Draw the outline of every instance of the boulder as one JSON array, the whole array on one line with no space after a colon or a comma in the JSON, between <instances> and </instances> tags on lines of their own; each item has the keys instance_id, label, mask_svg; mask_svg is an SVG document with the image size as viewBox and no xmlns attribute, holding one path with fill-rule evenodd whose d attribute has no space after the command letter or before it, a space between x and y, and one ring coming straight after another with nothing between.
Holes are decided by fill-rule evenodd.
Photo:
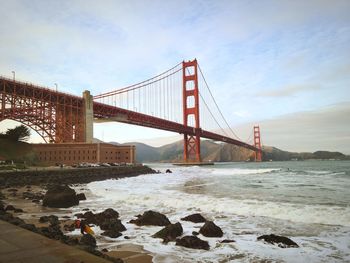
<instances>
[{"instance_id":1,"label":"boulder","mask_svg":"<svg viewBox=\"0 0 350 263\"><path fill-rule=\"evenodd\" d=\"M5 209L5 211L14 211L16 208L15 207L11 205L7 205Z\"/></svg>"},{"instance_id":2,"label":"boulder","mask_svg":"<svg viewBox=\"0 0 350 263\"><path fill-rule=\"evenodd\" d=\"M169 168L168 170L167 168L166 173L172 173L172 172Z\"/></svg>"},{"instance_id":3,"label":"boulder","mask_svg":"<svg viewBox=\"0 0 350 263\"><path fill-rule=\"evenodd\" d=\"M216 225L211 221L208 221L200 228L199 233L200 233L204 236L209 237L221 237L223 236L223 232L222 232L221 228Z\"/></svg>"},{"instance_id":4,"label":"boulder","mask_svg":"<svg viewBox=\"0 0 350 263\"><path fill-rule=\"evenodd\" d=\"M43 216L39 218L39 222L41 223L45 223L49 222L52 225L56 225L60 224L60 221L59 221L57 216L53 215L49 215L51 216Z\"/></svg>"},{"instance_id":5,"label":"boulder","mask_svg":"<svg viewBox=\"0 0 350 263\"><path fill-rule=\"evenodd\" d=\"M177 224L170 224L164 228L153 235L152 237L157 238L162 238L165 242L174 241L177 237L182 235L183 231L183 229L180 223L175 223Z\"/></svg>"},{"instance_id":6,"label":"boulder","mask_svg":"<svg viewBox=\"0 0 350 263\"><path fill-rule=\"evenodd\" d=\"M113 230L108 230L102 233L101 235L110 237L111 238L117 238L123 234L121 233L116 230L112 229Z\"/></svg>"},{"instance_id":7,"label":"boulder","mask_svg":"<svg viewBox=\"0 0 350 263\"><path fill-rule=\"evenodd\" d=\"M235 240L225 239L219 242L222 243L232 243L237 242Z\"/></svg>"},{"instance_id":8,"label":"boulder","mask_svg":"<svg viewBox=\"0 0 350 263\"><path fill-rule=\"evenodd\" d=\"M74 189L72 189L68 186L64 185L54 185L49 188L44 197L43 202L43 206L51 207L56 208L66 208L80 204L76 194Z\"/></svg>"},{"instance_id":9,"label":"boulder","mask_svg":"<svg viewBox=\"0 0 350 263\"><path fill-rule=\"evenodd\" d=\"M75 230L76 229L75 224L76 223L71 223L73 224L65 224L63 227L65 231L69 231L70 232Z\"/></svg>"},{"instance_id":10,"label":"boulder","mask_svg":"<svg viewBox=\"0 0 350 263\"><path fill-rule=\"evenodd\" d=\"M195 231L192 231L192 235L197 236L199 235L199 233Z\"/></svg>"},{"instance_id":11,"label":"boulder","mask_svg":"<svg viewBox=\"0 0 350 263\"><path fill-rule=\"evenodd\" d=\"M77 194L77 197L79 201L84 200L86 200L86 197L84 193L81 193Z\"/></svg>"},{"instance_id":12,"label":"boulder","mask_svg":"<svg viewBox=\"0 0 350 263\"><path fill-rule=\"evenodd\" d=\"M179 246L188 247L186 248L200 249L209 250L209 245L207 241L202 240L195 236L186 236L184 237L176 240L176 245Z\"/></svg>"},{"instance_id":13,"label":"boulder","mask_svg":"<svg viewBox=\"0 0 350 263\"><path fill-rule=\"evenodd\" d=\"M136 219L130 220L130 222L139 226L147 225L166 226L170 224L172 224L171 223L168 218L164 215L160 213L152 211L145 211L144 214Z\"/></svg>"},{"instance_id":14,"label":"boulder","mask_svg":"<svg viewBox=\"0 0 350 263\"><path fill-rule=\"evenodd\" d=\"M50 226L52 225L48 226L50 227L42 227L38 228L38 232L43 235L51 239L61 240L64 236L63 232L61 230L59 225Z\"/></svg>"},{"instance_id":15,"label":"boulder","mask_svg":"<svg viewBox=\"0 0 350 263\"><path fill-rule=\"evenodd\" d=\"M89 211L87 212L85 212L82 216L81 218L84 218L87 223L90 224L97 224L96 220L96 216L93 212ZM78 218L80 218L79 216Z\"/></svg>"},{"instance_id":16,"label":"boulder","mask_svg":"<svg viewBox=\"0 0 350 263\"><path fill-rule=\"evenodd\" d=\"M106 209L106 210L102 212L97 214L98 217L105 218L117 218L115 219L119 218L119 213L113 209L111 208L110 208Z\"/></svg>"},{"instance_id":17,"label":"boulder","mask_svg":"<svg viewBox=\"0 0 350 263\"><path fill-rule=\"evenodd\" d=\"M35 225L33 224L23 224L19 226L25 229L29 230L33 232L38 232L38 231Z\"/></svg>"},{"instance_id":18,"label":"boulder","mask_svg":"<svg viewBox=\"0 0 350 263\"><path fill-rule=\"evenodd\" d=\"M79 242L82 245L92 247L94 247L92 248L96 247L96 240L93 236L89 234L86 234L82 236Z\"/></svg>"},{"instance_id":19,"label":"boulder","mask_svg":"<svg viewBox=\"0 0 350 263\"><path fill-rule=\"evenodd\" d=\"M283 236L273 235L275 234L271 234L269 235L263 235L258 237L257 240L263 240L268 243L272 244L276 244L280 247L283 248L296 247L300 247L295 242L288 238Z\"/></svg>"},{"instance_id":20,"label":"boulder","mask_svg":"<svg viewBox=\"0 0 350 263\"><path fill-rule=\"evenodd\" d=\"M115 219L111 218L113 219L107 219L99 224L98 225L100 226L101 230L105 230L106 231L111 230L121 232L126 230L125 226L123 225L119 219Z\"/></svg>"},{"instance_id":21,"label":"boulder","mask_svg":"<svg viewBox=\"0 0 350 263\"><path fill-rule=\"evenodd\" d=\"M40 193L24 192L23 191L22 196L25 199L35 200L33 199L38 200L39 200L43 199L44 195Z\"/></svg>"},{"instance_id":22,"label":"boulder","mask_svg":"<svg viewBox=\"0 0 350 263\"><path fill-rule=\"evenodd\" d=\"M17 217L13 217L15 218L10 219L8 222L12 224L20 226L20 225L24 225L25 224L24 220L21 219Z\"/></svg>"},{"instance_id":23,"label":"boulder","mask_svg":"<svg viewBox=\"0 0 350 263\"><path fill-rule=\"evenodd\" d=\"M181 220L186 221L190 221L194 223L200 223L208 221L201 215L202 214L196 213L191 215L190 215L183 218L181 218Z\"/></svg>"},{"instance_id":24,"label":"boulder","mask_svg":"<svg viewBox=\"0 0 350 263\"><path fill-rule=\"evenodd\" d=\"M100 225L98 226L109 224L111 220L117 220L118 222L119 214L119 213L111 208L109 208L104 211L100 213L96 214L90 211L88 211L83 214L78 214L74 215L77 216L79 218L84 218L86 222L86 223L91 224Z\"/></svg>"}]
</instances>

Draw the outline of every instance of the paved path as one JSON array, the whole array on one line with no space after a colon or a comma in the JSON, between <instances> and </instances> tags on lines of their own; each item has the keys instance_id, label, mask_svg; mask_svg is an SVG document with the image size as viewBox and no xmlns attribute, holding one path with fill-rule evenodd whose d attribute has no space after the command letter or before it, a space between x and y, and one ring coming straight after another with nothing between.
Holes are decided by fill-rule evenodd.
<instances>
[{"instance_id":1,"label":"paved path","mask_svg":"<svg viewBox=\"0 0 350 263\"><path fill-rule=\"evenodd\" d=\"M95 256L84 251L62 243L60 241L49 239L43 236L30 231L0 220L0 263L89 263L91 262L96 263L104 263L111 262L102 258Z\"/></svg>"}]
</instances>

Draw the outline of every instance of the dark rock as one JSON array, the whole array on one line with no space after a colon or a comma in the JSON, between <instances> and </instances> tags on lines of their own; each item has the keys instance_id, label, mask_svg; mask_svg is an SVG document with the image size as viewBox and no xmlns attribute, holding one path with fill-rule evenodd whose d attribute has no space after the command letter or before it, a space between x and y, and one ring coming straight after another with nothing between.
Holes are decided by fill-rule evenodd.
<instances>
[{"instance_id":1,"label":"dark rock","mask_svg":"<svg viewBox=\"0 0 350 263\"><path fill-rule=\"evenodd\" d=\"M82 236L79 242L81 244L86 246L93 247L93 248L96 247L96 240L93 236L89 234L86 234Z\"/></svg>"},{"instance_id":2,"label":"dark rock","mask_svg":"<svg viewBox=\"0 0 350 263\"><path fill-rule=\"evenodd\" d=\"M124 236L124 239L130 239L130 237L128 236Z\"/></svg>"},{"instance_id":3,"label":"dark rock","mask_svg":"<svg viewBox=\"0 0 350 263\"><path fill-rule=\"evenodd\" d=\"M11 205L7 205L5 209L5 211L14 211L16 208L15 207Z\"/></svg>"},{"instance_id":4,"label":"dark rock","mask_svg":"<svg viewBox=\"0 0 350 263\"><path fill-rule=\"evenodd\" d=\"M117 238L123 234L119 232L118 231L113 229L114 230L108 230L102 233L101 235L110 237L111 238Z\"/></svg>"},{"instance_id":5,"label":"dark rock","mask_svg":"<svg viewBox=\"0 0 350 263\"><path fill-rule=\"evenodd\" d=\"M221 237L223 236L223 232L222 232L221 228L216 225L211 221L208 221L200 228L199 233L200 233L204 236L209 237Z\"/></svg>"},{"instance_id":6,"label":"dark rock","mask_svg":"<svg viewBox=\"0 0 350 263\"><path fill-rule=\"evenodd\" d=\"M175 223L177 224L170 224L164 228L153 235L152 237L157 238L162 238L165 242L173 241L177 238L175 237L181 236L183 232L183 229L180 223Z\"/></svg>"},{"instance_id":7,"label":"dark rock","mask_svg":"<svg viewBox=\"0 0 350 263\"><path fill-rule=\"evenodd\" d=\"M23 210L19 208L15 208L14 211L16 213L23 213L24 211Z\"/></svg>"},{"instance_id":8,"label":"dark rock","mask_svg":"<svg viewBox=\"0 0 350 263\"><path fill-rule=\"evenodd\" d=\"M71 223L73 224L65 224L64 226L64 230L66 231L70 231L68 232L74 231L76 227L75 228L75 223Z\"/></svg>"},{"instance_id":9,"label":"dark rock","mask_svg":"<svg viewBox=\"0 0 350 263\"><path fill-rule=\"evenodd\" d=\"M130 220L130 222L139 226L147 225L166 226L170 224L172 224L171 223L168 218L164 215L160 213L152 211L146 211L142 216L136 219Z\"/></svg>"},{"instance_id":10,"label":"dark rock","mask_svg":"<svg viewBox=\"0 0 350 263\"><path fill-rule=\"evenodd\" d=\"M84 213L82 217L83 218L84 218L87 223L90 224L97 224L96 220L95 215L93 212L89 211L85 213Z\"/></svg>"},{"instance_id":11,"label":"dark rock","mask_svg":"<svg viewBox=\"0 0 350 263\"><path fill-rule=\"evenodd\" d=\"M207 241L202 240L195 236L186 236L184 237L176 240L176 245L179 246L188 247L186 248L200 249L209 250L209 245Z\"/></svg>"},{"instance_id":12,"label":"dark rock","mask_svg":"<svg viewBox=\"0 0 350 263\"><path fill-rule=\"evenodd\" d=\"M196 236L200 234L199 233L195 231L194 232L193 230L192 235Z\"/></svg>"},{"instance_id":13,"label":"dark rock","mask_svg":"<svg viewBox=\"0 0 350 263\"><path fill-rule=\"evenodd\" d=\"M35 225L33 224L23 224L19 226L23 228L24 228L33 232L38 232L38 231Z\"/></svg>"},{"instance_id":14,"label":"dark rock","mask_svg":"<svg viewBox=\"0 0 350 263\"><path fill-rule=\"evenodd\" d=\"M66 219L70 219L70 217L68 216L62 216L62 218Z\"/></svg>"},{"instance_id":15,"label":"dark rock","mask_svg":"<svg viewBox=\"0 0 350 263\"><path fill-rule=\"evenodd\" d=\"M56 225L60 224L60 221L59 221L57 216L53 215L49 215L51 216L43 216L39 218L39 222L41 223L45 223L48 222L52 225Z\"/></svg>"},{"instance_id":16,"label":"dark rock","mask_svg":"<svg viewBox=\"0 0 350 263\"><path fill-rule=\"evenodd\" d=\"M39 222L41 223L45 223L49 221L49 217L47 216L42 216L39 218Z\"/></svg>"},{"instance_id":17,"label":"dark rock","mask_svg":"<svg viewBox=\"0 0 350 263\"><path fill-rule=\"evenodd\" d=\"M166 173L172 173L172 172L169 168L168 170L167 168Z\"/></svg>"},{"instance_id":18,"label":"dark rock","mask_svg":"<svg viewBox=\"0 0 350 263\"><path fill-rule=\"evenodd\" d=\"M263 240L268 243L273 244L278 244L279 247L283 248L296 247L300 247L295 242L288 238L283 236L273 235L275 234L271 234L269 235L263 235L258 237L257 240Z\"/></svg>"},{"instance_id":19,"label":"dark rock","mask_svg":"<svg viewBox=\"0 0 350 263\"><path fill-rule=\"evenodd\" d=\"M98 217L107 218L119 218L119 213L113 209L111 208L110 208L106 209L106 210L102 212L97 214Z\"/></svg>"},{"instance_id":20,"label":"dark rock","mask_svg":"<svg viewBox=\"0 0 350 263\"><path fill-rule=\"evenodd\" d=\"M79 201L76 195L75 190L70 188L69 186L63 185L54 185L49 188L44 197L43 202L43 206L45 206L57 208L66 208L80 204L79 203Z\"/></svg>"},{"instance_id":21,"label":"dark rock","mask_svg":"<svg viewBox=\"0 0 350 263\"><path fill-rule=\"evenodd\" d=\"M33 199L32 202L35 203L40 203L40 200L36 199Z\"/></svg>"},{"instance_id":22,"label":"dark rock","mask_svg":"<svg viewBox=\"0 0 350 263\"><path fill-rule=\"evenodd\" d=\"M13 217L15 218L9 220L8 222L9 222L12 224L20 226L18 225L24 225L25 223L23 220L17 217Z\"/></svg>"},{"instance_id":23,"label":"dark rock","mask_svg":"<svg viewBox=\"0 0 350 263\"><path fill-rule=\"evenodd\" d=\"M78 218L82 218L85 216L81 213L78 213L73 215L76 216Z\"/></svg>"},{"instance_id":24,"label":"dark rock","mask_svg":"<svg viewBox=\"0 0 350 263\"><path fill-rule=\"evenodd\" d=\"M48 227L42 227L38 228L39 233L51 239L61 240L64 236L63 232L61 230L59 225L51 225Z\"/></svg>"},{"instance_id":25,"label":"dark rock","mask_svg":"<svg viewBox=\"0 0 350 263\"><path fill-rule=\"evenodd\" d=\"M17 192L18 190L19 189L12 188L7 190L9 192Z\"/></svg>"},{"instance_id":26,"label":"dark rock","mask_svg":"<svg viewBox=\"0 0 350 263\"><path fill-rule=\"evenodd\" d=\"M62 241L66 244L70 245L74 245L73 246L78 244L79 242L78 238L71 237L65 236L65 238L60 240Z\"/></svg>"},{"instance_id":27,"label":"dark rock","mask_svg":"<svg viewBox=\"0 0 350 263\"><path fill-rule=\"evenodd\" d=\"M5 221L9 221L13 219L14 218L12 214L10 213L4 212L6 213L0 214L0 219L4 220Z\"/></svg>"},{"instance_id":28,"label":"dark rock","mask_svg":"<svg viewBox=\"0 0 350 263\"><path fill-rule=\"evenodd\" d=\"M187 216L183 218L181 218L181 220L186 221L190 221L194 223L200 223L208 221L201 215L202 214L197 213L195 214L194 214Z\"/></svg>"},{"instance_id":29,"label":"dark rock","mask_svg":"<svg viewBox=\"0 0 350 263\"><path fill-rule=\"evenodd\" d=\"M24 192L23 194L22 192L22 197L26 199L30 199L31 200L36 199L40 200L44 198L43 197L45 196L40 193L34 193L28 192Z\"/></svg>"},{"instance_id":30,"label":"dark rock","mask_svg":"<svg viewBox=\"0 0 350 263\"><path fill-rule=\"evenodd\" d=\"M100 251L104 252L108 252L108 249L105 248Z\"/></svg>"},{"instance_id":31,"label":"dark rock","mask_svg":"<svg viewBox=\"0 0 350 263\"><path fill-rule=\"evenodd\" d=\"M87 208L83 208L85 209L82 209L82 211L89 211L91 209Z\"/></svg>"},{"instance_id":32,"label":"dark rock","mask_svg":"<svg viewBox=\"0 0 350 263\"><path fill-rule=\"evenodd\" d=\"M234 240L227 239L220 241L220 243L232 243L237 241Z\"/></svg>"},{"instance_id":33,"label":"dark rock","mask_svg":"<svg viewBox=\"0 0 350 263\"><path fill-rule=\"evenodd\" d=\"M84 193L81 193L77 194L77 197L79 201L84 200L86 200L86 197Z\"/></svg>"},{"instance_id":34,"label":"dark rock","mask_svg":"<svg viewBox=\"0 0 350 263\"><path fill-rule=\"evenodd\" d=\"M99 224L101 230L109 231L107 230L119 231L117 232L125 231L126 229L124 225L123 225L119 219L115 219L111 218L113 219L107 219Z\"/></svg>"}]
</instances>

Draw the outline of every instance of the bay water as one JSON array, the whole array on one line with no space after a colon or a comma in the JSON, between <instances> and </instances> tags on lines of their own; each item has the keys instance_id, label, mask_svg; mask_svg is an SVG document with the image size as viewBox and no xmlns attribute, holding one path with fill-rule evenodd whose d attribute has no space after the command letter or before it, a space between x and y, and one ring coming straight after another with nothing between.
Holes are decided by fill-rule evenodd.
<instances>
[{"instance_id":1,"label":"bay water","mask_svg":"<svg viewBox=\"0 0 350 263\"><path fill-rule=\"evenodd\" d=\"M116 180L109 180L89 183L86 187L88 189L87 200L82 203L93 211L101 211L107 208L113 208L119 212L121 219L127 230L123 234L131 239L98 237L98 245L112 250L121 245L131 243L144 246L145 249L155 254L154 262L350 262L350 161L319 161L310 161L247 163L217 163L212 166L196 166L184 167L167 164L148 164L160 173ZM191 235L193 230L198 232L203 223L196 224L179 220L183 217L198 212L222 228L224 234L224 238L206 238L200 235L201 239L209 241L210 251L190 249L176 246L174 242L163 244L162 240L150 237L162 228L154 226L144 226L140 227L127 223L131 218L148 210L153 210L165 214L172 223L181 222L184 229L184 235ZM298 244L300 248L282 248L256 240L258 236L271 233L289 237ZM234 239L234 243L219 243L224 239ZM170 169L173 173L165 173L166 169Z\"/></svg>"}]
</instances>

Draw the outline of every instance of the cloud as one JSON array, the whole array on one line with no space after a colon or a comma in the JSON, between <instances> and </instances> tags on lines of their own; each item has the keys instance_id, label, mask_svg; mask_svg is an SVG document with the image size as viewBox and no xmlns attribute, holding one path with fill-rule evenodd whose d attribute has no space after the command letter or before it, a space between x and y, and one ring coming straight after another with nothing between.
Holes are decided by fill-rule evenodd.
<instances>
[{"instance_id":1,"label":"cloud","mask_svg":"<svg viewBox=\"0 0 350 263\"><path fill-rule=\"evenodd\" d=\"M288 85L280 88L276 90L261 92L257 94L258 96L267 97L288 97L295 94L302 92L309 91L316 91L320 89L322 87L314 84L301 84L299 85Z\"/></svg>"},{"instance_id":2,"label":"cloud","mask_svg":"<svg viewBox=\"0 0 350 263\"><path fill-rule=\"evenodd\" d=\"M320 150L340 151L346 154L350 154L350 101L344 102L328 106L318 110L292 113L268 120L259 121L262 137L263 144L270 146L274 146L284 150L299 152L315 151ZM253 126L257 123L251 123L235 127L234 130L240 135L246 135L239 137L248 138Z\"/></svg>"}]
</instances>

